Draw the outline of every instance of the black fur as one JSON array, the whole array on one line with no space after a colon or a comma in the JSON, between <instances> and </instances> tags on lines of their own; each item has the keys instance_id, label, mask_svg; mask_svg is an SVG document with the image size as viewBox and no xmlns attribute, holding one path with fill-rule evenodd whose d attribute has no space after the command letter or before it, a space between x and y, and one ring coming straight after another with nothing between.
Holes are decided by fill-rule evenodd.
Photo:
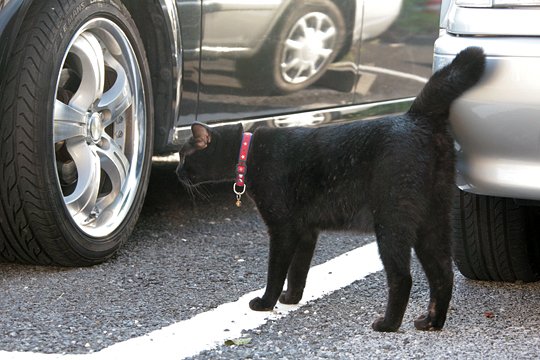
<instances>
[{"instance_id":1,"label":"black fur","mask_svg":"<svg viewBox=\"0 0 540 360\"><path fill-rule=\"evenodd\" d=\"M319 232L328 229L356 230L367 214L375 232L380 254L387 276L389 292L385 315L372 323L376 331L395 331L400 327L411 289L410 252L413 247L429 279L430 299L427 314L414 321L416 328L422 330L437 330L443 327L452 293L453 281L450 248L450 211L454 186L454 147L447 120L451 103L477 82L483 73L485 60L483 51L478 48L468 48L459 54L452 63L432 76L407 113L368 121L316 128L260 128L254 133L248 163L247 192L255 202L268 228L270 243L267 285L264 295L251 301L249 306L254 310L272 310L278 300L291 305L300 301ZM233 180L243 130L241 124L211 128L201 124L193 124L193 136L180 152L183 162L176 171L182 182L192 184L213 181ZM286 277L288 282L287 290L281 293Z\"/></svg>"}]
</instances>

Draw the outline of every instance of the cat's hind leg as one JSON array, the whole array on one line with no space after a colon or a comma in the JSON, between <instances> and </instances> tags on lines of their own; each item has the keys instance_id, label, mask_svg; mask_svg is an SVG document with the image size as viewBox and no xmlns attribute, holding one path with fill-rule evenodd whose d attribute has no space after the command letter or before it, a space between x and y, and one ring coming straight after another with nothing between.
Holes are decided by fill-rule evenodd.
<instances>
[{"instance_id":1,"label":"cat's hind leg","mask_svg":"<svg viewBox=\"0 0 540 360\"><path fill-rule=\"evenodd\" d=\"M428 279L430 290L430 300L427 313L415 320L415 327L420 330L441 330L445 322L450 300L451 300L453 284L453 273L451 259L450 240L451 230L449 225L437 224L437 225L422 229L419 233L418 242L414 248L418 258L422 265Z\"/></svg>"},{"instance_id":2,"label":"cat's hind leg","mask_svg":"<svg viewBox=\"0 0 540 360\"><path fill-rule=\"evenodd\" d=\"M401 324L407 305L412 285L412 278L410 274L410 268L411 246L414 240L414 232L406 227L397 225L393 226L376 224L375 227L380 256L386 273L388 285L388 301L384 317L377 318L372 325L374 330L384 332L390 332L397 331Z\"/></svg>"},{"instance_id":3,"label":"cat's hind leg","mask_svg":"<svg viewBox=\"0 0 540 360\"><path fill-rule=\"evenodd\" d=\"M287 225L283 226L275 226L269 227L270 245L266 290L262 297L258 297L251 300L249 306L252 310L259 311L268 311L272 310L280 297L287 274L290 265L296 250L299 239L295 230L290 226Z\"/></svg>"},{"instance_id":4,"label":"cat's hind leg","mask_svg":"<svg viewBox=\"0 0 540 360\"><path fill-rule=\"evenodd\" d=\"M300 231L299 237L300 236L295 252L287 273L287 290L282 293L279 299L280 302L284 304L295 304L299 303L303 295L307 277L314 252L318 236L318 232L313 230Z\"/></svg>"}]
</instances>

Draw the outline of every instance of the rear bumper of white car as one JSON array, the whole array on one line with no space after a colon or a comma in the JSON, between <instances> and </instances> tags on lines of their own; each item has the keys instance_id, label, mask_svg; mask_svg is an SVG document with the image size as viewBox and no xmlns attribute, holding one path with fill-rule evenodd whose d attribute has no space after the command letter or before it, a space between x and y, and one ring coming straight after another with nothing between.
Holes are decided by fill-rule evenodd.
<instances>
[{"instance_id":1,"label":"rear bumper of white car","mask_svg":"<svg viewBox=\"0 0 540 360\"><path fill-rule=\"evenodd\" d=\"M457 169L457 185L463 190L479 194L523 199L540 200L540 38L526 37L453 36L443 32L435 44L434 69L437 70L452 60L459 51L469 46L478 46L483 47L487 57L486 72L479 84L456 101L451 109L450 122L455 137L458 160Z\"/></svg>"}]
</instances>

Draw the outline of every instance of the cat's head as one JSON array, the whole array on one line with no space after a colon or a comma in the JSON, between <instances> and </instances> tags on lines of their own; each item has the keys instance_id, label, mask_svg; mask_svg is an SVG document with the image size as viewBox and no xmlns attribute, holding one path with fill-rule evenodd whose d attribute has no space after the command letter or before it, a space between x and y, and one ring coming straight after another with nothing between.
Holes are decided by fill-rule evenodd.
<instances>
[{"instance_id":1,"label":"cat's head","mask_svg":"<svg viewBox=\"0 0 540 360\"><path fill-rule=\"evenodd\" d=\"M184 144L179 153L180 161L176 172L179 179L183 184L189 186L209 182L216 182L234 179L236 165L243 129L241 124L216 127L211 128L203 123L194 123L191 128L192 134L188 141Z\"/></svg>"}]
</instances>

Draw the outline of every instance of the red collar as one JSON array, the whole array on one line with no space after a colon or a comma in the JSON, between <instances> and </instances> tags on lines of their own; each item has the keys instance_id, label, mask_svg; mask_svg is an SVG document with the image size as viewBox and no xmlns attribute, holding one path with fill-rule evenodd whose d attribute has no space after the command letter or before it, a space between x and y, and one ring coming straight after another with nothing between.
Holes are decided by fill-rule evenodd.
<instances>
[{"instance_id":1,"label":"red collar","mask_svg":"<svg viewBox=\"0 0 540 360\"><path fill-rule=\"evenodd\" d=\"M247 161L252 135L252 133L244 132L242 138L239 154L238 162L236 168L236 177L235 182L233 185L233 190L237 196L237 206L242 205L240 200L241 196L245 191L246 186L245 183L245 178L247 171Z\"/></svg>"},{"instance_id":2,"label":"red collar","mask_svg":"<svg viewBox=\"0 0 540 360\"><path fill-rule=\"evenodd\" d=\"M247 164L246 166L252 135L253 133L245 132L242 137L241 147L240 148L237 166L236 169L236 178L235 185L239 187L245 186L245 176L247 172Z\"/></svg>"}]
</instances>

